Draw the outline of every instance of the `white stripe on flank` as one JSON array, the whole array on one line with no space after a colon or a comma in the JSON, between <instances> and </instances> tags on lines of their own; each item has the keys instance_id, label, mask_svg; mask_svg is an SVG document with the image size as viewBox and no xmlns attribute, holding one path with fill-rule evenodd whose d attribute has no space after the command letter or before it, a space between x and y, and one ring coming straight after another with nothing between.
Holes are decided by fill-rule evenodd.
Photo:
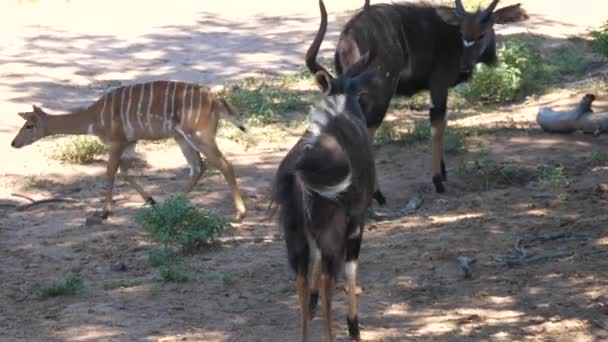
<instances>
[{"instance_id":1,"label":"white stripe on flank","mask_svg":"<svg viewBox=\"0 0 608 342\"><path fill-rule=\"evenodd\" d=\"M181 134L190 145L193 148L200 153L202 153L199 148L195 145L190 136L184 132L179 128L175 128L176 131Z\"/></svg>"},{"instance_id":2,"label":"white stripe on flank","mask_svg":"<svg viewBox=\"0 0 608 342\"><path fill-rule=\"evenodd\" d=\"M188 88L188 84L185 84L185 89L184 87L183 93L181 105L182 109L182 116L180 122L181 123L183 124L188 121L186 121L187 116L185 115L187 114L186 109L186 99Z\"/></svg>"},{"instance_id":3,"label":"white stripe on flank","mask_svg":"<svg viewBox=\"0 0 608 342\"><path fill-rule=\"evenodd\" d=\"M138 120L138 123L143 132L143 124L141 120L141 106L145 92L145 84L141 84L140 87L141 87L140 96L138 103L136 115Z\"/></svg>"},{"instance_id":4,"label":"white stripe on flank","mask_svg":"<svg viewBox=\"0 0 608 342\"><path fill-rule=\"evenodd\" d=\"M169 129L173 128L172 127L173 121L175 114L175 99L177 84L177 82L174 82L174 86L172 94L171 103L171 110L169 124Z\"/></svg>"},{"instance_id":5,"label":"white stripe on flank","mask_svg":"<svg viewBox=\"0 0 608 342\"><path fill-rule=\"evenodd\" d=\"M131 122L130 121L130 109L131 105L132 93L133 86L130 86L129 89L128 99L127 104L125 117L127 121L127 125L129 126L129 130L130 134L132 134L134 130L133 131L133 126Z\"/></svg>"},{"instance_id":6,"label":"white stripe on flank","mask_svg":"<svg viewBox=\"0 0 608 342\"><path fill-rule=\"evenodd\" d=\"M168 124L168 114L167 110L168 104L168 97L170 84L171 83L167 82L165 92L164 100L163 119L163 130L166 134L167 133L169 129Z\"/></svg>"},{"instance_id":7,"label":"white stripe on flank","mask_svg":"<svg viewBox=\"0 0 608 342\"><path fill-rule=\"evenodd\" d=\"M350 172L342 181L335 185L323 187L319 189L309 187L310 190L315 192L321 196L331 200L335 200L338 196L338 195L346 190L350 187L352 179L352 173Z\"/></svg>"},{"instance_id":8,"label":"white stripe on flank","mask_svg":"<svg viewBox=\"0 0 608 342\"><path fill-rule=\"evenodd\" d=\"M153 131L151 121L151 109L153 101L153 94L154 82L152 82L150 83L149 94L148 104L147 113L147 123L150 134L153 134Z\"/></svg>"},{"instance_id":9,"label":"white stripe on flank","mask_svg":"<svg viewBox=\"0 0 608 342\"><path fill-rule=\"evenodd\" d=\"M112 92L111 107L110 115L111 113L110 120L110 130L112 131L115 125L114 120L115 122L115 96L117 92L116 90Z\"/></svg>"},{"instance_id":10,"label":"white stripe on flank","mask_svg":"<svg viewBox=\"0 0 608 342\"><path fill-rule=\"evenodd\" d=\"M198 109L196 119L194 123L195 125L198 124L201 115L202 107L203 99L202 101L203 95L203 90L202 92L200 88L199 91L199 98Z\"/></svg>"},{"instance_id":11,"label":"white stripe on flank","mask_svg":"<svg viewBox=\"0 0 608 342\"><path fill-rule=\"evenodd\" d=\"M107 99L108 95L104 95L103 98L103 103L100 118L100 125L102 129L103 129L105 125L104 120L105 111L106 107Z\"/></svg>"},{"instance_id":12,"label":"white stripe on flank","mask_svg":"<svg viewBox=\"0 0 608 342\"><path fill-rule=\"evenodd\" d=\"M123 110L124 98L126 87L123 87L122 90L121 95L120 108L119 106L121 118L123 129L124 134L128 137L129 136L128 131L128 126L125 119L125 111Z\"/></svg>"},{"instance_id":13,"label":"white stripe on flank","mask_svg":"<svg viewBox=\"0 0 608 342\"><path fill-rule=\"evenodd\" d=\"M195 92L194 85L191 89L190 107L190 115L194 114L193 113L193 104L194 94Z\"/></svg>"}]
</instances>

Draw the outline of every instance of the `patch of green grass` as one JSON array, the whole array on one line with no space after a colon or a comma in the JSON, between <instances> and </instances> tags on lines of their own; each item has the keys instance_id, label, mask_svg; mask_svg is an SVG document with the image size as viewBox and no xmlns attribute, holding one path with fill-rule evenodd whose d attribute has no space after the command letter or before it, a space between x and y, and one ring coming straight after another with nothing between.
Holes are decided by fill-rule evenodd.
<instances>
[{"instance_id":1,"label":"patch of green grass","mask_svg":"<svg viewBox=\"0 0 608 342\"><path fill-rule=\"evenodd\" d=\"M468 146L467 142L466 133L461 130L451 129L447 128L445 133L444 140L444 149L445 153L454 155L455 154L459 154L464 153L468 151Z\"/></svg>"},{"instance_id":2,"label":"patch of green grass","mask_svg":"<svg viewBox=\"0 0 608 342\"><path fill-rule=\"evenodd\" d=\"M119 281L115 281L107 283L103 286L104 290L112 290L122 288L127 288L139 286L143 284L143 281L137 280L117 280Z\"/></svg>"},{"instance_id":3,"label":"patch of green grass","mask_svg":"<svg viewBox=\"0 0 608 342\"><path fill-rule=\"evenodd\" d=\"M608 21L597 29L591 31L591 35L593 39L592 47L594 52L598 53L605 56L608 56Z\"/></svg>"},{"instance_id":4,"label":"patch of green grass","mask_svg":"<svg viewBox=\"0 0 608 342\"><path fill-rule=\"evenodd\" d=\"M180 271L175 268L171 267L164 267L160 269L160 275L161 279L163 282L172 283L185 283L189 281L191 281L190 280L189 276Z\"/></svg>"},{"instance_id":5,"label":"patch of green grass","mask_svg":"<svg viewBox=\"0 0 608 342\"><path fill-rule=\"evenodd\" d=\"M539 180L543 183L547 184L554 190L559 190L569 185L569 181L565 173L565 168L562 164L558 163L548 163L540 166L539 171Z\"/></svg>"},{"instance_id":6,"label":"patch of green grass","mask_svg":"<svg viewBox=\"0 0 608 342\"><path fill-rule=\"evenodd\" d=\"M426 121L420 121L415 123L414 128L406 133L406 140L413 142L425 142L430 141L431 137L431 126L430 122Z\"/></svg>"},{"instance_id":7,"label":"patch of green grass","mask_svg":"<svg viewBox=\"0 0 608 342\"><path fill-rule=\"evenodd\" d=\"M591 154L591 163L594 165L600 165L605 164L608 159L608 157L606 153L600 148L594 148Z\"/></svg>"},{"instance_id":8,"label":"patch of green grass","mask_svg":"<svg viewBox=\"0 0 608 342\"><path fill-rule=\"evenodd\" d=\"M67 142L54 151L52 158L62 162L76 164L86 164L94 161L97 157L105 152L105 147L97 137L89 136L76 136L68 138Z\"/></svg>"},{"instance_id":9,"label":"patch of green grass","mask_svg":"<svg viewBox=\"0 0 608 342\"><path fill-rule=\"evenodd\" d=\"M307 109L309 104L302 92L294 90L291 85L299 77L286 77L271 79L254 78L250 77L227 86L218 94L228 99L248 122L251 125L265 125L270 123L277 122L279 117L286 112L293 111L303 111Z\"/></svg>"},{"instance_id":10,"label":"patch of green grass","mask_svg":"<svg viewBox=\"0 0 608 342\"><path fill-rule=\"evenodd\" d=\"M404 133L399 131L395 125L392 122L384 121L376 131L374 137L374 143L379 144L383 144L393 142L402 141L404 138Z\"/></svg>"},{"instance_id":11,"label":"patch of green grass","mask_svg":"<svg viewBox=\"0 0 608 342\"><path fill-rule=\"evenodd\" d=\"M60 282L56 282L50 285L46 286L38 286L33 289L33 293L36 298L41 299L54 298L54 297L75 295L81 293L85 290L85 286L83 280L79 277L74 275L70 275Z\"/></svg>"},{"instance_id":12,"label":"patch of green grass","mask_svg":"<svg viewBox=\"0 0 608 342\"><path fill-rule=\"evenodd\" d=\"M222 283L225 288L229 288L233 286L235 283L236 282L232 274L228 273L223 273L221 279L222 279Z\"/></svg>"},{"instance_id":13,"label":"patch of green grass","mask_svg":"<svg viewBox=\"0 0 608 342\"><path fill-rule=\"evenodd\" d=\"M560 74L582 74L586 69L586 59L581 55L580 48L570 45L563 45L552 49L548 55L549 62L556 67Z\"/></svg>"},{"instance_id":14,"label":"patch of green grass","mask_svg":"<svg viewBox=\"0 0 608 342\"><path fill-rule=\"evenodd\" d=\"M171 246L176 247L180 247L184 251L188 251L198 247L212 243L223 232L231 227L227 219L211 211L200 211L190 204L188 198L184 195L176 195L163 202L149 208L143 208L138 211L135 216L136 222L142 227L144 231L151 240L161 244L167 249Z\"/></svg>"},{"instance_id":15,"label":"patch of green grass","mask_svg":"<svg viewBox=\"0 0 608 342\"><path fill-rule=\"evenodd\" d=\"M513 163L499 162L493 159L485 151L476 155L472 161L461 163L455 171L461 178L466 179L466 187L472 191L499 189L515 186L522 186L537 179L536 171L522 165Z\"/></svg>"}]
</instances>

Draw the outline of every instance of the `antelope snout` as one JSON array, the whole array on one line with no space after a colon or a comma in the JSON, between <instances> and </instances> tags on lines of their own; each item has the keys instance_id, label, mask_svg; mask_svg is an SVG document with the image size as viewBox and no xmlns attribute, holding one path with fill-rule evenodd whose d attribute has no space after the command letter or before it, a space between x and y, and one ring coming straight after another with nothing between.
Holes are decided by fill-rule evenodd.
<instances>
[{"instance_id":1,"label":"antelope snout","mask_svg":"<svg viewBox=\"0 0 608 342\"><path fill-rule=\"evenodd\" d=\"M11 146L14 148L18 147L16 146L16 142L14 140L11 142Z\"/></svg>"}]
</instances>

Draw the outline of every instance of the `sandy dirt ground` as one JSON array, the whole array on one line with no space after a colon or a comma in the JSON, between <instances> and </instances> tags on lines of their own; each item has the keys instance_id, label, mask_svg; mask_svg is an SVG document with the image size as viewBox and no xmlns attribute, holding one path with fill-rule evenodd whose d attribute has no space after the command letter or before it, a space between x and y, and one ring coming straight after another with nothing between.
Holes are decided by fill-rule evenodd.
<instances>
[{"instance_id":1,"label":"sandy dirt ground","mask_svg":"<svg viewBox=\"0 0 608 342\"><path fill-rule=\"evenodd\" d=\"M100 207L105 163L66 166L48 158L57 141L49 139L16 151L8 145L23 121L15 114L37 104L57 113L88 103L112 87L155 79L183 80L216 86L251 75L279 75L301 70L303 55L318 25L317 1L138 1L134 0L78 1L4 1L0 23L0 170L0 341L296 341L299 330L294 278L287 265L281 233L273 222L264 220L269 188L277 164L298 135L288 135L279 143L262 143L248 147L220 138L220 147L234 164L250 215L218 247L186 258L185 265L193 280L185 284L161 284L156 271L146 265L146 254L152 247L133 220L133 214L143 203L132 188L119 181L114 214L103 225L85 226L84 217ZM364 341L608 341L608 161L598 157L605 150L608 138L577 134L562 136L544 134L533 124L538 105L566 108L577 102L586 89L568 88L521 103L481 112L451 112L450 125L489 128L499 125L495 133L469 136L469 153L447 156L449 177L447 195L435 195L430 184L430 146L393 144L378 146L377 164L389 203L385 210L399 209L415 194L423 199L422 207L413 215L385 222L371 222L365 234L361 256L359 308ZM598 0L561 1L523 0L532 17L525 25L501 28L503 34L527 32L544 35L549 43L559 44L605 21L608 5ZM137 150L147 163L140 178L147 189L160 200L183 189L187 173L185 161L175 146L143 145ZM190 195L194 204L232 215L233 207L226 184L218 175L207 175ZM77 296L43 300L34 299L30 291L35 285L59 279L73 273L85 280L86 292ZM361 7L361 1L327 0L331 24L322 53L330 58L340 27L351 11ZM560 256L514 267L507 265L517 240L538 237L557 237L528 247L530 254L556 253ZM43 205L19 213L10 206L26 203L10 193L22 193L37 199L58 196L75 198L78 202ZM551 185L534 178L542 164L562 163L569 184ZM345 295L339 290L334 301L335 329L339 340L347 340ZM508 181L483 171L488 159L516 169ZM476 258L472 279L463 279L455 261L460 255ZM402 111L388 117L397 122L426 117L426 113ZM312 341L321 340L321 318L312 321ZM598 91L598 108L608 110L607 91ZM112 271L111 264L122 261L128 268L123 272Z\"/></svg>"}]
</instances>

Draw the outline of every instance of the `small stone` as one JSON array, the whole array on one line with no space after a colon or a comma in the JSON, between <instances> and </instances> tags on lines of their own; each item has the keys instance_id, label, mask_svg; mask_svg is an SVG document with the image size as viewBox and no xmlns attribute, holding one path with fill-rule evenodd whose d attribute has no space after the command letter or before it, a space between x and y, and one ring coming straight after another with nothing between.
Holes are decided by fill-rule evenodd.
<instances>
[{"instance_id":1,"label":"small stone","mask_svg":"<svg viewBox=\"0 0 608 342\"><path fill-rule=\"evenodd\" d=\"M119 261L112 263L110 267L111 270L117 272L126 271L127 269L126 263Z\"/></svg>"},{"instance_id":2,"label":"small stone","mask_svg":"<svg viewBox=\"0 0 608 342\"><path fill-rule=\"evenodd\" d=\"M92 215L92 216L87 217L85 222L85 226L89 227L97 225L102 223L105 220L101 217L96 215Z\"/></svg>"}]
</instances>

